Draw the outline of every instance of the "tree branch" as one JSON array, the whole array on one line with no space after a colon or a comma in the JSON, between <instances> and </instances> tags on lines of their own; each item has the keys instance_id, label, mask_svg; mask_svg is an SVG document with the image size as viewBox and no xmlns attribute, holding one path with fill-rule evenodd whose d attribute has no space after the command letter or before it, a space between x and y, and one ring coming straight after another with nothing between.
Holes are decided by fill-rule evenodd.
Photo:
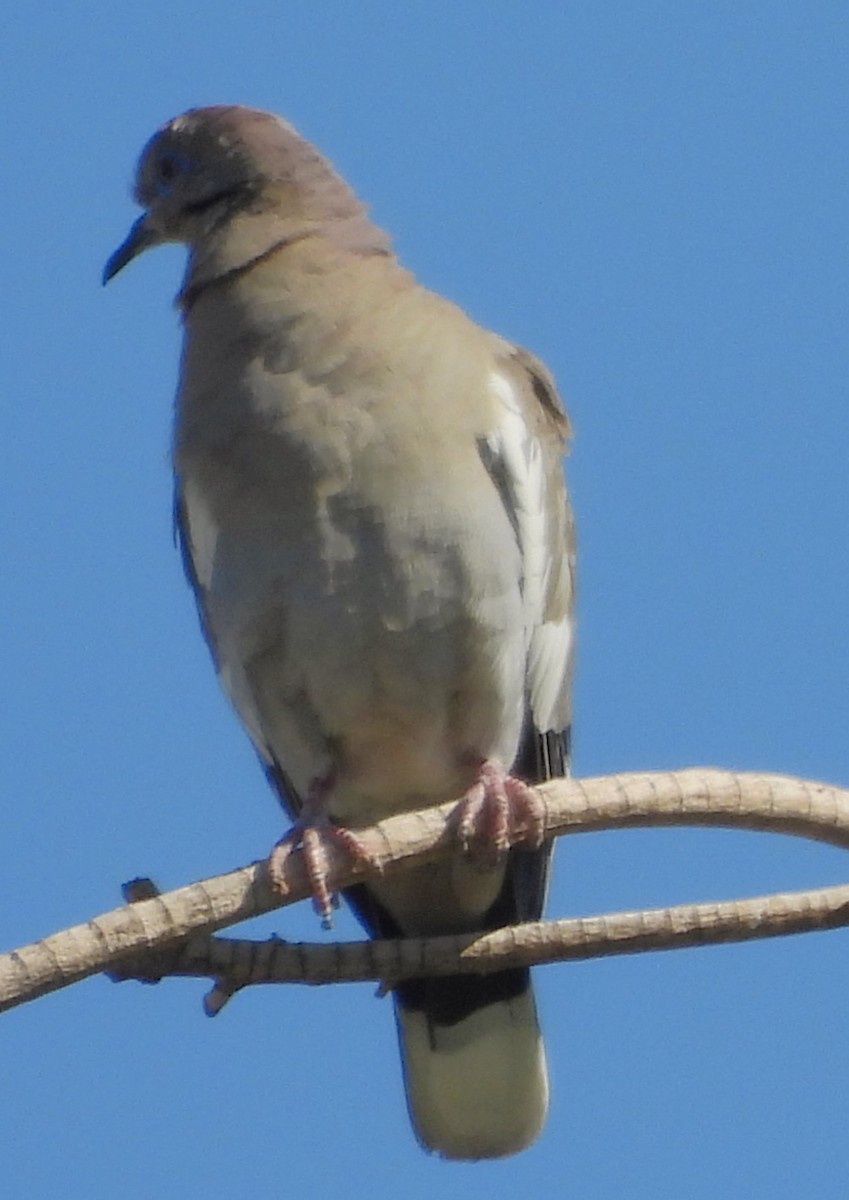
<instances>
[{"instance_id":1,"label":"tree branch","mask_svg":"<svg viewBox=\"0 0 849 1200\"><path fill-rule=\"evenodd\" d=\"M309 889L300 853L286 863L286 897L271 889L263 862L125 906L0 957L0 1012L111 967L125 977L129 967L142 968L138 957L168 951L167 973L210 974L223 981L207 1005L214 1012L230 992L248 982L283 981L323 982L373 978L391 983L407 975L491 970L506 966L770 936L849 924L849 886L753 899L517 926L481 936L308 946L272 941L253 943L190 936L208 933L307 897ZM664 773L636 773L545 783L537 789L546 810L546 836L638 826L721 826L795 834L849 848L849 791L787 776L728 772L706 768ZM390 819L358 834L386 873L456 851L450 820L455 805L447 805ZM336 891L368 874L331 847L329 853L331 887Z\"/></svg>"}]
</instances>

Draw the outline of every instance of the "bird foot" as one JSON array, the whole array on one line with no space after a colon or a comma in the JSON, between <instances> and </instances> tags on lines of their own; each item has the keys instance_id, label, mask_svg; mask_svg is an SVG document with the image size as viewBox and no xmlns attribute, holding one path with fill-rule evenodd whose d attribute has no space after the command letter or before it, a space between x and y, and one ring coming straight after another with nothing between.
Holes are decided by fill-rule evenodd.
<instances>
[{"instance_id":1,"label":"bird foot","mask_svg":"<svg viewBox=\"0 0 849 1200\"><path fill-rule=\"evenodd\" d=\"M381 869L378 860L357 835L347 828L334 823L324 810L323 799L327 788L316 789L305 804L298 818L290 829L273 848L268 860L268 870L272 886L284 896L289 889L285 879L285 866L292 853L299 848L302 852L311 890L313 906L321 918L324 929L332 928L332 909L338 904L327 883L330 867L328 851L333 846L355 862L366 865L376 870Z\"/></svg>"},{"instance_id":2,"label":"bird foot","mask_svg":"<svg viewBox=\"0 0 849 1200\"><path fill-rule=\"evenodd\" d=\"M479 764L477 779L467 791L455 810L457 835L464 850L487 865L503 857L511 845L511 837L520 827L526 830L526 844L533 849L543 844L545 808L535 791L525 783L509 773L498 760L486 760Z\"/></svg>"}]
</instances>

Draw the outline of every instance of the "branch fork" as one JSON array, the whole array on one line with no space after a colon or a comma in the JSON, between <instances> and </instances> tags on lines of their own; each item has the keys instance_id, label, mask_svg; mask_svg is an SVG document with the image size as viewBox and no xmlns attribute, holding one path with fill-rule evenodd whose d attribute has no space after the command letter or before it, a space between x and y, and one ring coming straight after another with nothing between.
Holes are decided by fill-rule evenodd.
<instances>
[{"instance_id":1,"label":"branch fork","mask_svg":"<svg viewBox=\"0 0 849 1200\"><path fill-rule=\"evenodd\" d=\"M162 894L146 879L125 886L126 905L0 957L0 1012L100 972L154 982L167 975L211 976L217 983L204 1004L213 1016L234 992L249 984L295 982L314 984L362 980L384 981L381 991L409 975L491 971L516 966L785 935L849 925L849 884L801 892L526 924L474 935L325 944L289 943L276 938L260 941L213 937L217 930L308 897L311 888L300 851L288 857L284 867L285 897L271 883L264 861ZM849 790L788 776L699 768L672 772L633 773L548 782L535 789L543 809L545 837L640 826L707 826L770 831L815 839L849 849ZM457 851L449 826L454 804L393 818L358 833L373 863L386 873ZM371 868L330 847L328 884L335 892L365 876ZM510 833L513 844L536 832L520 827Z\"/></svg>"}]
</instances>

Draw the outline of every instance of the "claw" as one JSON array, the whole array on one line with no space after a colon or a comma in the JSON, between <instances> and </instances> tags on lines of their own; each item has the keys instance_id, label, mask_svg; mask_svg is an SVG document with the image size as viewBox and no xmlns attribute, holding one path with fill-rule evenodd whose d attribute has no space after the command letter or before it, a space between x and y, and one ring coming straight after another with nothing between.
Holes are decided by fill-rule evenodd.
<instances>
[{"instance_id":1,"label":"claw","mask_svg":"<svg viewBox=\"0 0 849 1200\"><path fill-rule=\"evenodd\" d=\"M313 906L321 919L323 928L332 929L332 910L339 904L327 884L329 872L328 849L333 843L352 860L379 869L377 860L360 839L349 829L335 825L323 811L318 811L318 802L313 801L306 803L300 816L289 830L273 848L268 860L268 869L272 886L282 894L287 894L288 887L285 881L285 866L292 853L300 847L309 879Z\"/></svg>"},{"instance_id":2,"label":"claw","mask_svg":"<svg viewBox=\"0 0 849 1200\"><path fill-rule=\"evenodd\" d=\"M464 851L487 861L500 859L510 847L512 834L521 826L527 830L526 842L532 848L538 848L542 844L544 833L544 808L535 791L522 781L511 775L497 760L486 760L480 764L477 778L458 805L456 812L457 834Z\"/></svg>"}]
</instances>

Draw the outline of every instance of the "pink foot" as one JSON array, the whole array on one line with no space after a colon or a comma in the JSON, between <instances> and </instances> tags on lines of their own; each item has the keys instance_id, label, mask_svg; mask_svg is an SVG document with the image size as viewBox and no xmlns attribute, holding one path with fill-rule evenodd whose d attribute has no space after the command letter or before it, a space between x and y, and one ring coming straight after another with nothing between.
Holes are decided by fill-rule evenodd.
<instances>
[{"instance_id":1,"label":"pink foot","mask_svg":"<svg viewBox=\"0 0 849 1200\"><path fill-rule=\"evenodd\" d=\"M500 858L511 846L511 834L523 827L527 833L525 844L536 849L542 844L544 833L544 807L533 789L507 771L499 761L491 759L482 762L479 766L477 779L467 791L455 810L458 837L464 850L484 859Z\"/></svg>"},{"instance_id":2,"label":"pink foot","mask_svg":"<svg viewBox=\"0 0 849 1200\"><path fill-rule=\"evenodd\" d=\"M322 925L328 929L332 927L331 913L334 906L334 897L327 884L329 872L328 847L333 844L355 861L361 862L378 870L380 865L364 844L351 830L333 823L325 809L325 800L331 786L328 779L315 782L299 816L291 828L273 848L268 860L268 870L273 887L285 895L289 890L285 880L285 864L292 853L300 846L303 853L304 861L311 888L313 906L322 919Z\"/></svg>"}]
</instances>

